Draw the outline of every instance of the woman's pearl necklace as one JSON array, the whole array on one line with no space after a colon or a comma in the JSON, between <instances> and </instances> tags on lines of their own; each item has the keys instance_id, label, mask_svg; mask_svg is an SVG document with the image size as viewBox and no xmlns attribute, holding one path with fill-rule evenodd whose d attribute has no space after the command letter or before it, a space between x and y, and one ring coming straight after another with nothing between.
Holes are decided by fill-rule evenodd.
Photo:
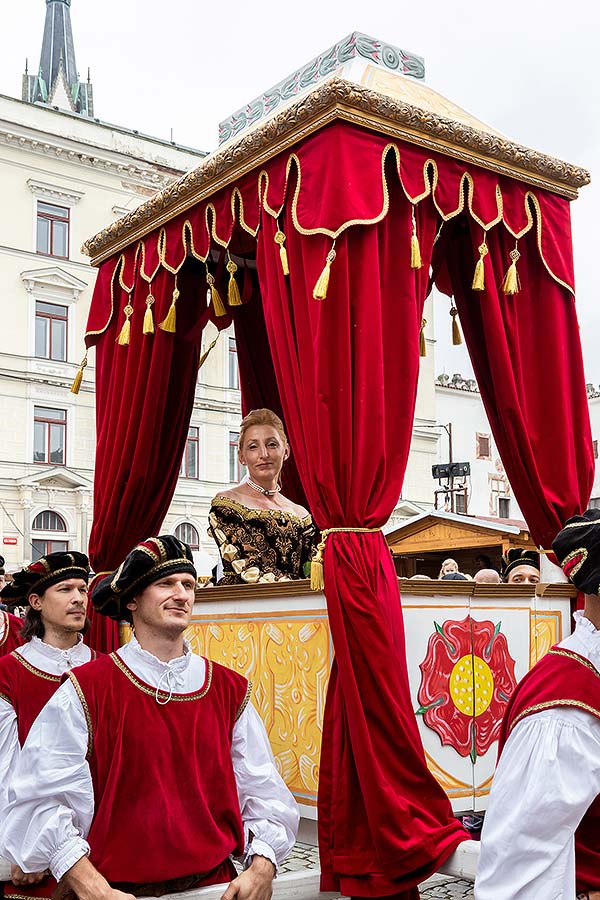
<instances>
[{"instance_id":1,"label":"woman's pearl necklace","mask_svg":"<svg viewBox=\"0 0 600 900\"><path fill-rule=\"evenodd\" d=\"M268 497L276 495L281 489L278 484L275 489L270 490L266 489L252 481L249 477L246 482L251 488L260 493Z\"/></svg>"}]
</instances>

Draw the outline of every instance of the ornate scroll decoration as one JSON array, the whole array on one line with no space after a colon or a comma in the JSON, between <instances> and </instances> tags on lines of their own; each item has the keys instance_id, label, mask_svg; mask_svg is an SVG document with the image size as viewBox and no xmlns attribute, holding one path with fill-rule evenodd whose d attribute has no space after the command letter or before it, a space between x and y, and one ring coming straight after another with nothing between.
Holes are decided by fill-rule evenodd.
<instances>
[{"instance_id":1,"label":"ornate scroll decoration","mask_svg":"<svg viewBox=\"0 0 600 900\"><path fill-rule=\"evenodd\" d=\"M499 135L491 134L339 78L334 77L271 119L205 159L200 165L143 204L84 243L81 251L92 257L92 263L97 264L252 170L264 165L267 161L330 122L341 120L352 122L449 156L549 190L571 199L577 197L577 189L589 183L590 175L586 170L515 143Z\"/></svg>"}]
</instances>

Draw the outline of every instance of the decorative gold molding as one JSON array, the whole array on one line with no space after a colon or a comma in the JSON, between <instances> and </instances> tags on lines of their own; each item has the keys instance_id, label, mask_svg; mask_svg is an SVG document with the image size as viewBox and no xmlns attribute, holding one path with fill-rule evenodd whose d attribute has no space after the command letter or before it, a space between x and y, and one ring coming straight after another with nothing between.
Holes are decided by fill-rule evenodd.
<instances>
[{"instance_id":1,"label":"decorative gold molding","mask_svg":"<svg viewBox=\"0 0 600 900\"><path fill-rule=\"evenodd\" d=\"M84 243L81 251L92 257L92 264L97 265L158 227L295 144L325 125L336 120L348 121L388 135L554 192L569 199L575 199L579 188L589 183L590 175L586 170L515 143L499 135L486 132L339 78L334 77L277 114L209 156L196 168L168 186L149 200Z\"/></svg>"}]
</instances>

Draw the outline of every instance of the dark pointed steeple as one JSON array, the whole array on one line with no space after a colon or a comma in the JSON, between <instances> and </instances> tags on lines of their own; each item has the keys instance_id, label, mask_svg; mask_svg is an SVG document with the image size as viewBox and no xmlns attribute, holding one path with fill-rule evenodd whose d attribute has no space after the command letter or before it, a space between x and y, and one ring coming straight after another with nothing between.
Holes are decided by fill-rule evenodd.
<instances>
[{"instance_id":1,"label":"dark pointed steeple","mask_svg":"<svg viewBox=\"0 0 600 900\"><path fill-rule=\"evenodd\" d=\"M23 99L29 102L39 102L60 107L84 115L93 116L93 94L91 82L80 82L77 69L70 13L71 0L46 0L46 16L39 70L35 77L26 72L23 78Z\"/></svg>"}]
</instances>

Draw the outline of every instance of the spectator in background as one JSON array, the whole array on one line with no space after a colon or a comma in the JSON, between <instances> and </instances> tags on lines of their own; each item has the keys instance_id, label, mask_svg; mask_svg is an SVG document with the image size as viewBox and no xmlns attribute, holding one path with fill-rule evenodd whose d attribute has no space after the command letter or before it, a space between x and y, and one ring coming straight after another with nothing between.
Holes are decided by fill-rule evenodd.
<instances>
[{"instance_id":1,"label":"spectator in background","mask_svg":"<svg viewBox=\"0 0 600 900\"><path fill-rule=\"evenodd\" d=\"M502 573L503 581L509 584L536 584L540 582L540 566L539 555L536 551L519 548L510 548L503 556L503 560Z\"/></svg>"},{"instance_id":2,"label":"spectator in background","mask_svg":"<svg viewBox=\"0 0 600 900\"><path fill-rule=\"evenodd\" d=\"M501 577L497 570L490 568L484 568L477 571L474 576L474 581L479 584L497 584L501 583Z\"/></svg>"},{"instance_id":3,"label":"spectator in background","mask_svg":"<svg viewBox=\"0 0 600 900\"><path fill-rule=\"evenodd\" d=\"M443 562L441 566L438 578L442 579L445 575L459 572L459 568L458 564L455 560L451 558L446 558Z\"/></svg>"}]
</instances>

